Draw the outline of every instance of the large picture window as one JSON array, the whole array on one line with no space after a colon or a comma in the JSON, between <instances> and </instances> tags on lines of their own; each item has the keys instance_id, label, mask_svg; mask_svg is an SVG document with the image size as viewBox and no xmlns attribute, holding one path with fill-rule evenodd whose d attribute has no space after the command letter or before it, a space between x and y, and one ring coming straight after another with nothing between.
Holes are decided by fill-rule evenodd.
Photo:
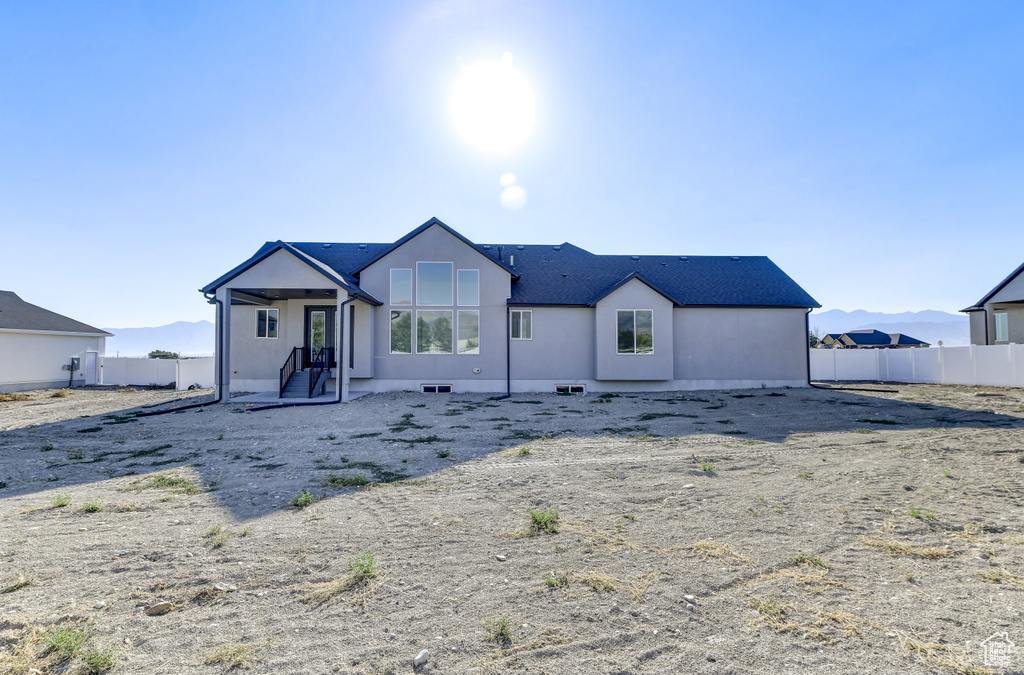
<instances>
[{"instance_id":1,"label":"large picture window","mask_svg":"<svg viewBox=\"0 0 1024 675\"><path fill-rule=\"evenodd\" d=\"M390 351L394 354L412 354L412 314L411 310L392 310L390 314Z\"/></svg>"},{"instance_id":2,"label":"large picture window","mask_svg":"<svg viewBox=\"0 0 1024 675\"><path fill-rule=\"evenodd\" d=\"M390 305L412 305L412 269L392 269L390 272Z\"/></svg>"},{"instance_id":3,"label":"large picture window","mask_svg":"<svg viewBox=\"0 0 1024 675\"><path fill-rule=\"evenodd\" d=\"M457 312L458 324L458 354L479 354L479 318L480 314L479 310L460 310Z\"/></svg>"},{"instance_id":4,"label":"large picture window","mask_svg":"<svg viewBox=\"0 0 1024 675\"><path fill-rule=\"evenodd\" d=\"M479 270L457 270L457 279L458 305L463 306L479 306Z\"/></svg>"},{"instance_id":5,"label":"large picture window","mask_svg":"<svg viewBox=\"0 0 1024 675\"><path fill-rule=\"evenodd\" d=\"M267 338L276 339L278 336L278 309L256 309L256 338Z\"/></svg>"},{"instance_id":6,"label":"large picture window","mask_svg":"<svg viewBox=\"0 0 1024 675\"><path fill-rule=\"evenodd\" d=\"M417 262L416 301L417 305L449 306L453 305L453 264L449 262Z\"/></svg>"},{"instance_id":7,"label":"large picture window","mask_svg":"<svg viewBox=\"0 0 1024 675\"><path fill-rule=\"evenodd\" d=\"M454 313L450 310L418 310L417 314L416 337L417 353L426 354L451 354L453 350L453 327L452 318Z\"/></svg>"},{"instance_id":8,"label":"large picture window","mask_svg":"<svg viewBox=\"0 0 1024 675\"><path fill-rule=\"evenodd\" d=\"M510 337L514 340L532 340L532 310L511 310L510 323Z\"/></svg>"},{"instance_id":9,"label":"large picture window","mask_svg":"<svg viewBox=\"0 0 1024 675\"><path fill-rule=\"evenodd\" d=\"M1009 341L1008 328L1008 314L1005 312L994 313L995 341L1000 342Z\"/></svg>"},{"instance_id":10,"label":"large picture window","mask_svg":"<svg viewBox=\"0 0 1024 675\"><path fill-rule=\"evenodd\" d=\"M653 354L653 310L617 310L617 351L621 354Z\"/></svg>"}]
</instances>

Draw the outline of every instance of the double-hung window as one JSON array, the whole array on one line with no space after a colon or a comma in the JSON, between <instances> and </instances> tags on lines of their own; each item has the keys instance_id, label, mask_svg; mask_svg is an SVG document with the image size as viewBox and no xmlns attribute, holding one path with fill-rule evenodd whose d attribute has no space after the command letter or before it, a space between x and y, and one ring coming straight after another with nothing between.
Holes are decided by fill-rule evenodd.
<instances>
[{"instance_id":1,"label":"double-hung window","mask_svg":"<svg viewBox=\"0 0 1024 675\"><path fill-rule=\"evenodd\" d=\"M532 340L532 310L511 310L510 315L510 338L514 340Z\"/></svg>"},{"instance_id":2,"label":"double-hung window","mask_svg":"<svg viewBox=\"0 0 1024 675\"><path fill-rule=\"evenodd\" d=\"M278 323L279 309L256 309L256 338L267 338L276 339L278 336Z\"/></svg>"},{"instance_id":3,"label":"double-hung window","mask_svg":"<svg viewBox=\"0 0 1024 675\"><path fill-rule=\"evenodd\" d=\"M622 354L653 354L653 310L617 310L617 353Z\"/></svg>"}]
</instances>

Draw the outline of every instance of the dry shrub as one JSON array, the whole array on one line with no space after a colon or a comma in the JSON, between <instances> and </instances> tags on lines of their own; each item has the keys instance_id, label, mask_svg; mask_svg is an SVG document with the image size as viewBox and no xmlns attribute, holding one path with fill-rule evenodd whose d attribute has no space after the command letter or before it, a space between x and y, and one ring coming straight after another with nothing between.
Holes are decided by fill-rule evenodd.
<instances>
[{"instance_id":1,"label":"dry shrub","mask_svg":"<svg viewBox=\"0 0 1024 675\"><path fill-rule=\"evenodd\" d=\"M19 393L0 393L0 402L6 402L29 401L34 400L33 398L25 394Z\"/></svg>"},{"instance_id":2,"label":"dry shrub","mask_svg":"<svg viewBox=\"0 0 1024 675\"><path fill-rule=\"evenodd\" d=\"M954 557L954 552L942 548L921 546L914 545L877 536L861 536L860 540L866 545L880 549L889 555L910 555L925 558L931 558Z\"/></svg>"},{"instance_id":3,"label":"dry shrub","mask_svg":"<svg viewBox=\"0 0 1024 675\"><path fill-rule=\"evenodd\" d=\"M735 560L747 564L753 564L754 561L735 552L726 544L705 540L701 540L688 547L688 549L700 554L703 560L713 557L725 560Z\"/></svg>"},{"instance_id":4,"label":"dry shrub","mask_svg":"<svg viewBox=\"0 0 1024 675\"><path fill-rule=\"evenodd\" d=\"M65 398L69 397L70 393L67 389L59 389L50 394L50 398Z\"/></svg>"},{"instance_id":5,"label":"dry shrub","mask_svg":"<svg viewBox=\"0 0 1024 675\"><path fill-rule=\"evenodd\" d=\"M901 648L908 654L913 656L923 663L932 668L937 667L945 668L964 675L995 675L996 671L975 665L969 653L958 647L944 643L926 642L901 634L897 633Z\"/></svg>"}]
</instances>

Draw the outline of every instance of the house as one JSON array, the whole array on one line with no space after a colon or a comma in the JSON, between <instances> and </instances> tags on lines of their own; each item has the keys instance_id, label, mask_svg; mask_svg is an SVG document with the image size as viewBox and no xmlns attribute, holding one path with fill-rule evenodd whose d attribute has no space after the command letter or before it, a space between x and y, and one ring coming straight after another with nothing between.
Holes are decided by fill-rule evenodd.
<instances>
[{"instance_id":1,"label":"house","mask_svg":"<svg viewBox=\"0 0 1024 675\"><path fill-rule=\"evenodd\" d=\"M928 347L928 343L900 333L890 334L874 329L861 329L839 334L828 334L820 343L822 348L871 349L886 348L884 349Z\"/></svg>"},{"instance_id":2,"label":"house","mask_svg":"<svg viewBox=\"0 0 1024 675\"><path fill-rule=\"evenodd\" d=\"M972 345L986 345L1016 343L1024 343L1024 264L1022 264L974 305L961 310L970 316L970 340Z\"/></svg>"},{"instance_id":3,"label":"house","mask_svg":"<svg viewBox=\"0 0 1024 675\"><path fill-rule=\"evenodd\" d=\"M112 334L27 302L13 292L0 290L0 393L98 383L100 379L101 360L104 354L105 339Z\"/></svg>"},{"instance_id":4,"label":"house","mask_svg":"<svg viewBox=\"0 0 1024 675\"><path fill-rule=\"evenodd\" d=\"M654 390L754 387L807 386L807 311L820 305L766 257L596 255L569 243L557 245L475 244L434 217L394 243L266 243L249 259L200 290L217 306L217 367L219 392L245 391L307 397L326 390L347 401L350 391L476 392ZM750 333L762 336L755 344L748 340Z\"/></svg>"}]
</instances>

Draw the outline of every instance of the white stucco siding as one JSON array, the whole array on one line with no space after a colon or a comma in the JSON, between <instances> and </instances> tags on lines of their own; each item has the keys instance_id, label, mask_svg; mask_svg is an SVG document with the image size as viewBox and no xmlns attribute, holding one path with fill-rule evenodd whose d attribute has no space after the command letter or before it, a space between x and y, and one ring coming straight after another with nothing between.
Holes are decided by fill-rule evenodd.
<instances>
[{"instance_id":1,"label":"white stucco siding","mask_svg":"<svg viewBox=\"0 0 1024 675\"><path fill-rule=\"evenodd\" d=\"M278 379L281 366L294 346L302 346L302 306L289 301L283 301L264 306L233 305L231 309L230 352L231 382L252 379L267 380ZM278 338L256 338L256 309L278 309Z\"/></svg>"},{"instance_id":2,"label":"white stucco siding","mask_svg":"<svg viewBox=\"0 0 1024 675\"><path fill-rule=\"evenodd\" d=\"M801 309L735 308L682 308L673 310L676 346L675 375L676 380L739 381L758 381L775 382L784 381L807 382L807 339L805 331L805 311Z\"/></svg>"},{"instance_id":3,"label":"white stucco siding","mask_svg":"<svg viewBox=\"0 0 1024 675\"><path fill-rule=\"evenodd\" d=\"M511 340L511 372L513 380L528 381L560 380L559 384L595 379L594 312L593 308L551 307L517 307L512 309L531 311L532 335L531 340ZM551 390L545 385L544 390Z\"/></svg>"},{"instance_id":4,"label":"white stucco siding","mask_svg":"<svg viewBox=\"0 0 1024 675\"><path fill-rule=\"evenodd\" d=\"M974 311L968 313L970 330L970 343L976 345L987 345L986 319L987 312L983 311Z\"/></svg>"},{"instance_id":5,"label":"white stucco siding","mask_svg":"<svg viewBox=\"0 0 1024 675\"><path fill-rule=\"evenodd\" d=\"M505 308L510 292L511 275L492 261L438 225L429 228L360 272L360 287L384 303L382 307L375 308L372 333L374 358L373 377L381 381L408 382L448 382L456 380L480 381L504 378L507 346ZM455 325L458 310L479 310L479 354L390 354L390 316L392 309L413 311L413 327L417 310L452 310ZM417 262L451 262L453 271L453 304L442 306L420 306L416 304ZM390 306L390 273L391 269L411 269L413 277L413 305ZM458 306L455 289L459 269L479 271L479 306ZM413 351L416 342L414 334Z\"/></svg>"},{"instance_id":6,"label":"white stucco siding","mask_svg":"<svg viewBox=\"0 0 1024 675\"><path fill-rule=\"evenodd\" d=\"M105 338L101 336L70 335L56 333L0 331L0 392L24 391L29 389L61 387L68 386L71 373L62 367L70 363L72 357L79 358L81 369L74 372L74 384L78 386L86 384L86 352L97 352L97 382L99 378L99 369L104 352Z\"/></svg>"},{"instance_id":7,"label":"white stucco siding","mask_svg":"<svg viewBox=\"0 0 1024 675\"><path fill-rule=\"evenodd\" d=\"M597 380L639 380L652 381L672 379L674 358L673 339L674 330L672 302L640 281L635 279L620 287L597 303L595 315L596 375ZM644 354L618 354L617 333L617 314L618 310L653 310L653 352Z\"/></svg>"},{"instance_id":8,"label":"white stucco siding","mask_svg":"<svg viewBox=\"0 0 1024 675\"><path fill-rule=\"evenodd\" d=\"M1019 304L1007 305L996 303L989 303L990 309L988 313L989 321L989 332L988 336L990 344L1024 343L1024 306ZM1007 340L996 342L996 314L1006 313L1007 317Z\"/></svg>"},{"instance_id":9,"label":"white stucco siding","mask_svg":"<svg viewBox=\"0 0 1024 675\"><path fill-rule=\"evenodd\" d=\"M251 268L241 273L229 281L225 285L235 289L255 288L306 289L336 288L339 286L311 265L297 257L289 251L281 249Z\"/></svg>"}]
</instances>

